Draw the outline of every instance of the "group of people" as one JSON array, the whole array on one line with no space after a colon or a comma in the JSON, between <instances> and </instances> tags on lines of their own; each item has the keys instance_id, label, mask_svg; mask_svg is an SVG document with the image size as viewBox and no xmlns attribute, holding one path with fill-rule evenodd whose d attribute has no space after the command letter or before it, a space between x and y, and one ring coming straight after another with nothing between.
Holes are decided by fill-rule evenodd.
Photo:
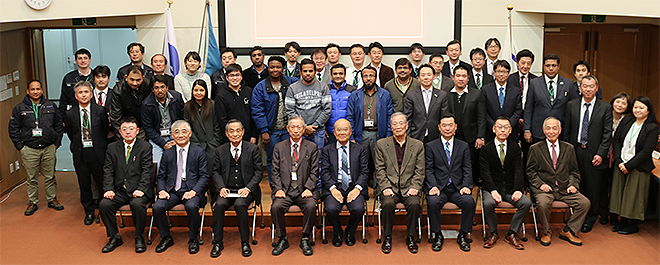
<instances>
[{"instance_id":1,"label":"group of people","mask_svg":"<svg viewBox=\"0 0 660 265\"><path fill-rule=\"evenodd\" d=\"M103 220L110 241L101 250L108 253L124 243L117 229L116 212L121 206L130 205L135 229L135 252L146 251L143 234L150 204L161 239L154 251L163 252L174 244L165 211L184 203L188 218L190 254L199 252L200 209L210 197L213 214L213 258L222 255L224 214L232 206L238 218L242 256L250 256L248 209L261 202L262 159L258 139L265 149L269 184L272 191L271 215L278 239L271 253L277 256L289 247L284 216L294 204L304 213L300 247L304 255L313 255L311 236L316 219L317 200L321 200L333 230L332 245L355 245L355 233L372 187L383 218L384 238L380 249L386 254L392 251L392 228L398 202L404 204L407 228L406 246L410 252L417 253L416 225L421 213L421 200L426 198L433 251L441 251L444 241L441 226L441 210L448 201L461 208L461 222L457 242L462 251L469 251L476 204L472 194L475 185L482 188L483 211L489 231L483 247L490 248L500 240L495 209L507 202L517 209L503 239L516 249L525 249L518 233L533 203L537 208L542 230L541 244L548 247L553 239L549 221L553 201L565 201L574 211L558 237L575 245L583 245L577 233L590 231L596 222L615 224L613 231L623 234L638 233L638 224L644 217L653 162L651 155L658 141L658 128L651 100L643 95L634 99L624 93L617 94L610 104L602 101L602 92L588 62L579 60L573 67L577 82L559 75L560 58L552 53L543 57L543 76L537 77L529 72L535 57L531 50L522 50L516 55L518 72L511 74L512 67L506 60L499 60L500 41L491 37L483 48L473 48L468 55L472 63L461 62L462 46L456 39L446 45L447 62L440 53L433 53L424 64L424 46L418 43L410 45L409 56L397 59L393 68L382 63L384 47L378 42L350 45L351 66L340 64L341 51L337 43L313 50L309 57L298 61L302 48L294 41L285 44L284 57L270 56L266 62L262 47L256 46L250 51L251 66L243 70L236 62L237 53L228 47L221 52L222 68L209 76L202 71L200 54L191 50L183 59L187 70L173 77L165 72L167 61L162 54L153 55L150 67L143 63L144 47L136 42L126 48L132 62L117 71L117 85L109 89L110 69L102 64L91 69L91 53L83 48L75 53L77 69L64 76L59 107L44 97L40 80L30 81L24 100L13 109L8 132L27 170L29 203L25 215L33 215L38 208L38 175L44 174L48 207L63 211L64 207L57 200L54 172L55 150L61 145L62 133L67 132L80 188L80 199L85 212L85 225ZM345 205L351 215L344 232L339 215Z\"/></svg>"}]
</instances>

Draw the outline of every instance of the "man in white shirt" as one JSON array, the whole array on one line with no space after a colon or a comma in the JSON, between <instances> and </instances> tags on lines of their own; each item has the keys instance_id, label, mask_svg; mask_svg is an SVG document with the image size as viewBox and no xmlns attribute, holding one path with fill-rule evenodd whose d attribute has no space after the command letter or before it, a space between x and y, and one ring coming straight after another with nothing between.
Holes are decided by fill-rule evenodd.
<instances>
[{"instance_id":1,"label":"man in white shirt","mask_svg":"<svg viewBox=\"0 0 660 265\"><path fill-rule=\"evenodd\" d=\"M499 54L501 50L501 46L500 41L496 38L490 38L485 42L485 46L484 49L486 50L487 56L486 65L487 73L490 75L494 75L494 64L498 59Z\"/></svg>"},{"instance_id":2,"label":"man in white shirt","mask_svg":"<svg viewBox=\"0 0 660 265\"><path fill-rule=\"evenodd\" d=\"M301 53L301 48L299 44L294 41L286 43L284 48L285 54L287 61L286 67L283 69L284 75L293 77L300 78L300 65L297 61Z\"/></svg>"},{"instance_id":3,"label":"man in white shirt","mask_svg":"<svg viewBox=\"0 0 660 265\"><path fill-rule=\"evenodd\" d=\"M363 45L359 43L356 43L350 46L350 57L352 62L352 66L348 67L346 70L346 79L347 83L359 88L363 86L363 81L361 75L361 71L365 65L364 66L365 54L365 50Z\"/></svg>"},{"instance_id":4,"label":"man in white shirt","mask_svg":"<svg viewBox=\"0 0 660 265\"><path fill-rule=\"evenodd\" d=\"M327 68L329 69L333 66L339 63L341 56L340 46L334 43L328 43L326 47L326 52L328 63Z\"/></svg>"},{"instance_id":5,"label":"man in white shirt","mask_svg":"<svg viewBox=\"0 0 660 265\"><path fill-rule=\"evenodd\" d=\"M375 68L377 72L376 75L377 76L376 83L381 88L385 83L394 78L394 70L390 67L386 65L382 64L383 52L383 47L380 43L376 41L377 42L372 42L369 46L369 56L371 60L370 65Z\"/></svg>"}]
</instances>

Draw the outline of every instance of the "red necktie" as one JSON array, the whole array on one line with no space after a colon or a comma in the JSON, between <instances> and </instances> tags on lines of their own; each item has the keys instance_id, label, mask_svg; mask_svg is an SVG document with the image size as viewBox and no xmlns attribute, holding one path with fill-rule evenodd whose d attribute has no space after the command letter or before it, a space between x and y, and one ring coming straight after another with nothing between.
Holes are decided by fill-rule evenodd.
<instances>
[{"instance_id":1,"label":"red necktie","mask_svg":"<svg viewBox=\"0 0 660 265\"><path fill-rule=\"evenodd\" d=\"M551 146L552 150L551 155L552 153L552 160L554 169L556 169L557 163L557 155L555 147L557 145L553 144Z\"/></svg>"}]
</instances>

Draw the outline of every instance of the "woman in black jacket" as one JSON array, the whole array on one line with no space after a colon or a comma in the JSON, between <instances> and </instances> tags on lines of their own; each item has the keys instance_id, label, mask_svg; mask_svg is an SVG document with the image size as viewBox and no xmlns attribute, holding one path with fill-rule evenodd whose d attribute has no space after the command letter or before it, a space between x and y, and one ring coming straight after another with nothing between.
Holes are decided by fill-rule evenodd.
<instances>
[{"instance_id":1,"label":"woman in black jacket","mask_svg":"<svg viewBox=\"0 0 660 265\"><path fill-rule=\"evenodd\" d=\"M612 230L621 234L630 234L638 232L638 222L644 219L648 198L651 173L655 166L651 155L658 141L659 128L656 124L655 113L650 99L644 95L633 99L632 115L627 116L620 121L614 136L613 150L614 156L614 172L611 192L610 211L621 216L621 221Z\"/></svg>"}]
</instances>

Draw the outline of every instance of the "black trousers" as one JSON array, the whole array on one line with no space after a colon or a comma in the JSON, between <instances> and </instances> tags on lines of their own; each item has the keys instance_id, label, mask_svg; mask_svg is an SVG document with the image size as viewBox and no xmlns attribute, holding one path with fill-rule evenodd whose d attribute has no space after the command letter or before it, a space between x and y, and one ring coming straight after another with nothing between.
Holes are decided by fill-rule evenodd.
<instances>
[{"instance_id":1,"label":"black trousers","mask_svg":"<svg viewBox=\"0 0 660 265\"><path fill-rule=\"evenodd\" d=\"M147 205L152 199L145 196L135 198L124 189L115 191L115 197L111 200L104 197L99 204L99 211L104 224L106 227L107 236L110 237L118 233L116 213L119 208L125 205L130 204L135 230L135 237L143 236L145 226L147 217Z\"/></svg>"},{"instance_id":2,"label":"black trousers","mask_svg":"<svg viewBox=\"0 0 660 265\"><path fill-rule=\"evenodd\" d=\"M288 193L285 198L275 198L272 203L271 210L271 217L275 226L276 232L276 236L279 237L286 236L286 229L285 214L291 205L298 205L302 210L304 215L303 220L303 228L302 233L307 234L311 234L313 226L314 226L316 217L316 202L313 197L303 198L299 195L290 197Z\"/></svg>"},{"instance_id":3,"label":"black trousers","mask_svg":"<svg viewBox=\"0 0 660 265\"><path fill-rule=\"evenodd\" d=\"M609 216L609 210L602 210L601 204L603 185L607 186L607 180L602 169L598 169L592 165L593 156L579 146L575 146L575 150L581 177L580 188L581 193L591 201L591 207L587 213L584 222L586 224L593 225L597 220L599 215L602 216ZM601 163L608 163L608 161L604 161Z\"/></svg>"},{"instance_id":4,"label":"black trousers","mask_svg":"<svg viewBox=\"0 0 660 265\"><path fill-rule=\"evenodd\" d=\"M427 197L428 207L427 209L430 223L431 233L437 233L441 231L441 210L446 202L451 202L457 205L461 210L461 224L460 231L467 233L472 233L472 223L474 219L476 208L476 204L472 196L467 194L461 195L459 191L452 185L442 188L440 195L429 196Z\"/></svg>"},{"instance_id":5,"label":"black trousers","mask_svg":"<svg viewBox=\"0 0 660 265\"><path fill-rule=\"evenodd\" d=\"M187 214L187 222L189 229L189 239L196 239L200 228L201 218L199 210L202 200L202 196L205 194L197 194L192 198L185 200L181 199L186 191L180 189L179 191L169 191L170 199L158 199L153 206L153 216L161 238L163 238L170 235L169 223L166 212L177 205L183 203Z\"/></svg>"},{"instance_id":6,"label":"black trousers","mask_svg":"<svg viewBox=\"0 0 660 265\"><path fill-rule=\"evenodd\" d=\"M340 214L343 206L346 205L350 213L349 220L346 229L346 233L349 234L355 235L357 227L365 211L365 199L361 194L354 200L349 203L346 202L346 198L349 192L349 190L341 193L344 200L341 202L337 201L332 195L327 195L324 201L326 214L329 221L333 228L333 232L341 234L342 232L340 218Z\"/></svg>"},{"instance_id":7,"label":"black trousers","mask_svg":"<svg viewBox=\"0 0 660 265\"><path fill-rule=\"evenodd\" d=\"M214 242L223 242L223 233L225 221L225 211L231 206L233 206L236 213L241 242L249 242L249 226L250 222L248 212L248 206L255 200L251 192L246 198L222 198L219 195L213 207L213 220Z\"/></svg>"},{"instance_id":8,"label":"black trousers","mask_svg":"<svg viewBox=\"0 0 660 265\"><path fill-rule=\"evenodd\" d=\"M384 236L391 236L396 206L397 203L401 202L404 204L406 211L406 217L407 233L409 236L413 236L417 234L416 229L416 225L421 212L420 195L404 197L396 193L394 196L381 196L381 204L383 220Z\"/></svg>"},{"instance_id":9,"label":"black trousers","mask_svg":"<svg viewBox=\"0 0 660 265\"><path fill-rule=\"evenodd\" d=\"M80 200L86 214L93 214L96 206L94 202L92 189L102 190L103 176L103 163L97 159L96 154L92 148L83 148L80 155L74 161L75 168L80 191ZM96 185L96 187L92 187L92 177Z\"/></svg>"}]
</instances>

